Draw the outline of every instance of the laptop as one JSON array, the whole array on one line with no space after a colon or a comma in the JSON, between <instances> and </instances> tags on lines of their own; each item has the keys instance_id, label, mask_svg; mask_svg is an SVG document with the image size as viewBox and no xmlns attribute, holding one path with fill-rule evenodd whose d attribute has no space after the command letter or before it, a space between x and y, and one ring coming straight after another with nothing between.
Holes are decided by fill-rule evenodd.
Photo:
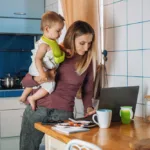
<instances>
[{"instance_id":1,"label":"laptop","mask_svg":"<svg viewBox=\"0 0 150 150\"><path fill-rule=\"evenodd\" d=\"M139 86L129 86L127 87L119 87L103 88L102 87L101 92L99 100L98 109L111 109L112 111L112 122L117 122L121 121L120 115L119 114L121 105L122 106L132 106L133 114L134 116L135 112L136 106L139 89ZM92 116L87 116L89 117L83 118L86 120L92 120Z\"/></svg>"}]
</instances>

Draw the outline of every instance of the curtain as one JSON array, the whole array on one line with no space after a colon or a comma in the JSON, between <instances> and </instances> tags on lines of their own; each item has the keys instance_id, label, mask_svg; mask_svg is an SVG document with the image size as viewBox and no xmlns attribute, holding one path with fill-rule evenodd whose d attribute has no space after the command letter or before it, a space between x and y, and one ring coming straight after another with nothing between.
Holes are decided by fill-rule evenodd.
<instances>
[{"instance_id":1,"label":"curtain","mask_svg":"<svg viewBox=\"0 0 150 150\"><path fill-rule=\"evenodd\" d=\"M99 60L101 58L100 53L101 55L100 50L101 52L100 48L99 43L100 45L100 28L99 5L99 0L61 0L61 3L64 16L66 24L67 29L74 21L78 20L82 20L87 22L94 28L96 36L95 40L95 44L94 46L96 53L96 55L95 58L97 55ZM98 56L97 54L98 52Z\"/></svg>"},{"instance_id":2,"label":"curtain","mask_svg":"<svg viewBox=\"0 0 150 150\"><path fill-rule=\"evenodd\" d=\"M99 8L98 4L98 0L61 0L62 5L63 9L63 13L65 18L67 27L75 21L77 20L81 20L86 21L92 25L96 30L99 25L98 22L99 17L98 14Z\"/></svg>"},{"instance_id":3,"label":"curtain","mask_svg":"<svg viewBox=\"0 0 150 150\"><path fill-rule=\"evenodd\" d=\"M95 51L95 55L93 59L93 68L96 68L97 64L99 64L100 61L101 63L101 56L100 39L100 11L99 2L101 0L61 0L61 3L64 16L66 24L67 29L74 21L79 20L85 21L87 22L94 28L95 32L95 42L94 47ZM81 92L79 91L77 95L77 97L82 97L80 96ZM96 69L94 69L94 78L96 75Z\"/></svg>"}]
</instances>

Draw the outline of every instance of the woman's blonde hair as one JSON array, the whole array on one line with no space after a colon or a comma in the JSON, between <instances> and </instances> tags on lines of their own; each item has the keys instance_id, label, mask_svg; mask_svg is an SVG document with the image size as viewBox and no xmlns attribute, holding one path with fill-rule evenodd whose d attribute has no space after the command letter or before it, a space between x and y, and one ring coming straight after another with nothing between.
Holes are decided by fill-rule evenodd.
<instances>
[{"instance_id":1,"label":"woman's blonde hair","mask_svg":"<svg viewBox=\"0 0 150 150\"><path fill-rule=\"evenodd\" d=\"M45 26L47 26L51 27L56 23L64 23L65 20L64 19L61 15L56 13L57 12L50 11L48 11L42 15L41 22L41 28L40 28L42 32L44 30Z\"/></svg>"},{"instance_id":2,"label":"woman's blonde hair","mask_svg":"<svg viewBox=\"0 0 150 150\"><path fill-rule=\"evenodd\" d=\"M93 44L95 37L94 29L86 22L82 21L77 21L73 23L68 29L63 43L65 48L71 50L71 57L73 57L74 56L76 52L75 43L75 39L80 36L87 34L92 34L93 36L93 37L90 48L86 52L82 57L81 55L79 59L76 63L76 72L80 75L86 71L88 67L91 62L93 55Z\"/></svg>"}]
</instances>

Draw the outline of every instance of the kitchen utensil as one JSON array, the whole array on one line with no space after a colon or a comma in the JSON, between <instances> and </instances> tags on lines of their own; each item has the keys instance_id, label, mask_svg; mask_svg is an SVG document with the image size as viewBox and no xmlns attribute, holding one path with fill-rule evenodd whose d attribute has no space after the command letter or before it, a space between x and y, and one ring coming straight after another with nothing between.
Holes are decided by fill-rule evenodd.
<instances>
[{"instance_id":1,"label":"kitchen utensil","mask_svg":"<svg viewBox=\"0 0 150 150\"><path fill-rule=\"evenodd\" d=\"M4 88L9 89L10 88L14 88L17 81L18 81L20 80L16 77L14 78L9 75L11 74L6 74L8 75L4 78L0 79L1 83L1 87Z\"/></svg>"},{"instance_id":2,"label":"kitchen utensil","mask_svg":"<svg viewBox=\"0 0 150 150\"><path fill-rule=\"evenodd\" d=\"M12 88L14 86L14 82L13 78L9 75L11 74L7 74L7 76L5 78L1 79L0 80L1 80L1 84L2 88Z\"/></svg>"},{"instance_id":3,"label":"kitchen utensil","mask_svg":"<svg viewBox=\"0 0 150 150\"><path fill-rule=\"evenodd\" d=\"M123 124L129 124L131 121L133 117L133 115L132 106L122 106L120 110L120 114L121 120Z\"/></svg>"},{"instance_id":4,"label":"kitchen utensil","mask_svg":"<svg viewBox=\"0 0 150 150\"><path fill-rule=\"evenodd\" d=\"M108 109L100 109L96 111L96 115L95 113L92 118L94 122L95 123L101 128L109 128L111 122L112 116L112 110ZM95 120L95 118L97 115L97 120Z\"/></svg>"}]
</instances>

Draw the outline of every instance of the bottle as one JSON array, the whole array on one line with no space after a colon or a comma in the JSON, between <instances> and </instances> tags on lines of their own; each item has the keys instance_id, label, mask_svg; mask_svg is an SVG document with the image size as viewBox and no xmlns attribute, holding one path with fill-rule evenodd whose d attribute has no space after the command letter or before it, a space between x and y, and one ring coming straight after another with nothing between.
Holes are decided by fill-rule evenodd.
<instances>
[{"instance_id":1,"label":"bottle","mask_svg":"<svg viewBox=\"0 0 150 150\"><path fill-rule=\"evenodd\" d=\"M144 118L145 122L150 122L150 95L146 95L144 99Z\"/></svg>"}]
</instances>

